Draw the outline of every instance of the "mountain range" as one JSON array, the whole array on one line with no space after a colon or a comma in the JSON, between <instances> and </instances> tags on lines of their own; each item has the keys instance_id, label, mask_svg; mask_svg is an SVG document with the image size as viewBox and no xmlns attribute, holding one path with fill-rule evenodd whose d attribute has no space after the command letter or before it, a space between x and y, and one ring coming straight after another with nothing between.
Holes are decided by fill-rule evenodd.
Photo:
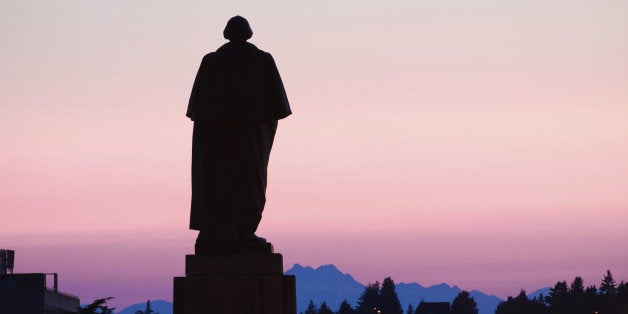
<instances>
[{"instance_id":1,"label":"mountain range","mask_svg":"<svg viewBox=\"0 0 628 314\"><path fill-rule=\"evenodd\" d=\"M365 287L354 279L351 275L343 273L333 265L324 265L317 268L305 267L296 263L286 274L295 275L297 284L297 298L298 312L304 312L311 299L318 307L324 300L334 311L338 308L341 302L345 299L355 308L359 298ZM415 308L422 299L428 302L451 302L462 290L456 286L450 286L444 283L427 287L424 287L417 283L396 283L395 287L404 313L410 303ZM474 290L469 292L476 302L479 310L479 314L493 314L497 305L504 300L492 295L488 295L479 291Z\"/></svg>"},{"instance_id":2,"label":"mountain range","mask_svg":"<svg viewBox=\"0 0 628 314\"><path fill-rule=\"evenodd\" d=\"M331 264L314 268L307 266L303 266L297 263L284 274L296 276L297 296L297 313L305 312L310 299L318 306L324 301L333 310L337 310L341 302L346 299L354 308L357 304L358 300L365 288L363 284L359 283L349 274L343 273ZM404 313L410 303L415 308L422 299L428 302L451 302L462 290L458 287L443 283L426 287L416 283L396 283L395 287ZM489 295L477 290L468 291L477 304L480 314L493 314L498 304L505 300L493 295ZM151 301L151 308L160 314L172 314L172 303L164 300ZM135 314L135 310L144 310L147 303L137 303L122 310L117 314ZM538 296L540 292L546 296L549 292L549 288L543 288L528 294L530 298Z\"/></svg>"}]
</instances>

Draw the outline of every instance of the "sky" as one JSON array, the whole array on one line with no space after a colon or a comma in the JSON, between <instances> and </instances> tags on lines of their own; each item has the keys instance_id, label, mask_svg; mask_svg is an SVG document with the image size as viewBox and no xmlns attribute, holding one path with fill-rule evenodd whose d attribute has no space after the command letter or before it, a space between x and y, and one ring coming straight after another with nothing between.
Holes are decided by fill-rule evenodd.
<instances>
[{"instance_id":1,"label":"sky","mask_svg":"<svg viewBox=\"0 0 628 314\"><path fill-rule=\"evenodd\" d=\"M251 42L275 56L294 114L280 122L270 161L266 209L258 234L267 237L284 257L284 270L297 263L314 267L332 263L364 284L390 276L397 282L444 283L505 297L582 276L586 285L597 285L608 268L618 281L628 278L628 62L628 2L617 0L488 1L482 0L357 1L0 1L0 248L16 250L16 272L58 272L61 290L80 296L82 303L112 295L118 308L150 299L172 299L172 277L184 275L184 254L192 254L196 232L188 230L192 123L184 116L191 87L202 56L226 42L221 33L229 17L240 14L248 19L254 32Z\"/></svg>"}]
</instances>

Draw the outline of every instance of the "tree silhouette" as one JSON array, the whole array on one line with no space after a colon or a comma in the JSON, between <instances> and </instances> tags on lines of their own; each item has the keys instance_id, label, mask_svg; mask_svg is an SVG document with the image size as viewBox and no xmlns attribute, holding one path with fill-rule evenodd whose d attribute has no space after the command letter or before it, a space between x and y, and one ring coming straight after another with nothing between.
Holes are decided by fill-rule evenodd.
<instances>
[{"instance_id":1,"label":"tree silhouette","mask_svg":"<svg viewBox=\"0 0 628 314\"><path fill-rule=\"evenodd\" d=\"M327 302L323 302L320 307L318 311L318 314L334 314L334 312L330 309L326 303Z\"/></svg>"},{"instance_id":2,"label":"tree silhouette","mask_svg":"<svg viewBox=\"0 0 628 314\"><path fill-rule=\"evenodd\" d=\"M371 283L367 284L364 291L358 300L358 304L356 310L357 314L369 314L376 313L376 309L379 308L379 296L380 284L377 280L375 283Z\"/></svg>"},{"instance_id":3,"label":"tree silhouette","mask_svg":"<svg viewBox=\"0 0 628 314\"><path fill-rule=\"evenodd\" d=\"M382 313L389 314L404 314L397 294L395 290L395 286L394 282L390 277L386 277L383 282L380 290L379 307Z\"/></svg>"},{"instance_id":4,"label":"tree silhouette","mask_svg":"<svg viewBox=\"0 0 628 314\"><path fill-rule=\"evenodd\" d=\"M578 276L574 278L571 284L568 292L568 296L566 300L566 305L569 313L574 314L583 314L592 313L590 306L585 302L584 297L585 290L582 278Z\"/></svg>"},{"instance_id":5,"label":"tree silhouette","mask_svg":"<svg viewBox=\"0 0 628 314\"><path fill-rule=\"evenodd\" d=\"M546 307L542 295L532 300L529 300L524 290L521 290L519 295L514 298L509 296L506 302L502 302L498 305L496 309L495 314L542 314L546 312Z\"/></svg>"},{"instance_id":6,"label":"tree silhouette","mask_svg":"<svg viewBox=\"0 0 628 314\"><path fill-rule=\"evenodd\" d=\"M337 314L355 314L355 311L347 301L346 299L340 304Z\"/></svg>"},{"instance_id":7,"label":"tree silhouette","mask_svg":"<svg viewBox=\"0 0 628 314\"><path fill-rule=\"evenodd\" d=\"M475 300L471 297L467 291L461 291L454 299L452 303L451 310L451 314L478 314L477 304L476 304Z\"/></svg>"},{"instance_id":8,"label":"tree silhouette","mask_svg":"<svg viewBox=\"0 0 628 314\"><path fill-rule=\"evenodd\" d=\"M628 286L623 280L617 287L616 296L615 294L616 303L615 308L623 314L627 314L628 312Z\"/></svg>"},{"instance_id":9,"label":"tree silhouette","mask_svg":"<svg viewBox=\"0 0 628 314\"><path fill-rule=\"evenodd\" d=\"M530 306L528 312L532 314L533 313L546 313L547 311L547 306L545 302L545 298L541 292L537 297L535 297L531 300L530 301ZM525 297L525 291L522 290L524 294Z\"/></svg>"},{"instance_id":10,"label":"tree silhouette","mask_svg":"<svg viewBox=\"0 0 628 314\"><path fill-rule=\"evenodd\" d=\"M589 305L589 306L592 310L592 312L594 312L599 309L600 305L599 303L598 290L595 285L586 288L583 297L584 302Z\"/></svg>"},{"instance_id":11,"label":"tree silhouette","mask_svg":"<svg viewBox=\"0 0 628 314\"><path fill-rule=\"evenodd\" d=\"M144 311L138 310L134 313L137 314L152 314L150 313L158 314L157 312L153 311L150 307L150 300L147 300L146 307Z\"/></svg>"},{"instance_id":12,"label":"tree silhouette","mask_svg":"<svg viewBox=\"0 0 628 314\"><path fill-rule=\"evenodd\" d=\"M115 308L109 308L109 307L105 305L100 308L100 314L114 314L113 310L115 310Z\"/></svg>"},{"instance_id":13,"label":"tree silhouette","mask_svg":"<svg viewBox=\"0 0 628 314\"><path fill-rule=\"evenodd\" d=\"M77 311L78 314L90 314L101 313L105 313L107 312L103 312L103 309L110 312L114 309L109 309L107 305L106 307L106 302L114 298L112 297L106 297L108 298L104 298L95 300L90 304L83 308L81 307L78 308Z\"/></svg>"},{"instance_id":14,"label":"tree silhouette","mask_svg":"<svg viewBox=\"0 0 628 314\"><path fill-rule=\"evenodd\" d=\"M583 282L582 278L578 276L573 281L570 286L569 293L572 297L581 297L584 293L585 291Z\"/></svg>"},{"instance_id":15,"label":"tree silhouette","mask_svg":"<svg viewBox=\"0 0 628 314\"><path fill-rule=\"evenodd\" d=\"M312 300L310 300L308 304L308 306L305 312L305 314L317 314L318 311Z\"/></svg>"},{"instance_id":16,"label":"tree silhouette","mask_svg":"<svg viewBox=\"0 0 628 314\"><path fill-rule=\"evenodd\" d=\"M406 314L415 314L414 311L412 304L409 304L407 309Z\"/></svg>"},{"instance_id":17,"label":"tree silhouette","mask_svg":"<svg viewBox=\"0 0 628 314\"><path fill-rule=\"evenodd\" d=\"M569 299L569 292L566 281L561 281L556 283L554 287L550 289L550 294L546 297L546 301L549 306L548 311L552 313L558 314L567 313L568 309Z\"/></svg>"},{"instance_id":18,"label":"tree silhouette","mask_svg":"<svg viewBox=\"0 0 628 314\"><path fill-rule=\"evenodd\" d=\"M592 313L609 314L628 314L628 288L623 281L617 286L609 270L601 281L605 288L599 290L594 286L588 286L585 290L583 281L581 277L575 277L568 289L566 281L559 281L551 290L549 295L543 299L542 295L529 301L523 290L516 298L510 297L506 301L499 304L496 310L495 314L535 314L543 313L554 314L588 314Z\"/></svg>"},{"instance_id":19,"label":"tree silhouette","mask_svg":"<svg viewBox=\"0 0 628 314\"><path fill-rule=\"evenodd\" d=\"M599 291L605 294L610 295L617 293L616 292L616 283L609 269L607 272L602 281L600 287Z\"/></svg>"}]
</instances>

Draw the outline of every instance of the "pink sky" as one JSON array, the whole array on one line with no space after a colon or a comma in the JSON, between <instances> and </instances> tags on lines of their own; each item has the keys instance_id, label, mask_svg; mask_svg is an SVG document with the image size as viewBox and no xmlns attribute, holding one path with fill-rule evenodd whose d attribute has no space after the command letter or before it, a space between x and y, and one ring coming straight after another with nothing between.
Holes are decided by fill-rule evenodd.
<instances>
[{"instance_id":1,"label":"pink sky","mask_svg":"<svg viewBox=\"0 0 628 314\"><path fill-rule=\"evenodd\" d=\"M83 303L99 297L114 296L116 307L152 299L171 299L171 278L183 274L184 254L191 253L195 232L187 230L190 189L191 122L183 116L200 57L223 43L222 30L228 18L238 13L248 18L254 30L252 42L275 56L295 114L281 122L271 158L267 208L259 233L269 238L283 255L286 269L296 262L313 266L332 263L364 283L391 276L398 282L414 281L427 285L444 282L505 297L524 289L530 291L581 275L587 284L598 284L607 268L619 279L628 279L628 62L628 3L621 1L392 1L300 1L222 3L149 1L66 2L0 1L0 247L17 250L17 272L59 272L62 290L79 295Z\"/></svg>"}]
</instances>

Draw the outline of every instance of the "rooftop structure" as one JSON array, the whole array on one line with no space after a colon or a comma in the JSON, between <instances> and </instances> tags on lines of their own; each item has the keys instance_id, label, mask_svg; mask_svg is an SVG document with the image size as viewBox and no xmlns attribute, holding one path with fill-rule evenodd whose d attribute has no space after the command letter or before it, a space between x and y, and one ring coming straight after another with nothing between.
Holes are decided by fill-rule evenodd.
<instances>
[{"instance_id":1,"label":"rooftop structure","mask_svg":"<svg viewBox=\"0 0 628 314\"><path fill-rule=\"evenodd\" d=\"M48 274L44 273L35 273L13 274L13 253L9 264L6 258L6 252L11 250L0 250L0 253L5 252L5 259L0 255L0 266L2 270L0 273L0 313L14 314L60 314L75 313L80 305L79 298L75 296L58 291L58 275L55 273ZM53 276L53 281L52 288L47 286L46 282L47 276Z\"/></svg>"}]
</instances>

